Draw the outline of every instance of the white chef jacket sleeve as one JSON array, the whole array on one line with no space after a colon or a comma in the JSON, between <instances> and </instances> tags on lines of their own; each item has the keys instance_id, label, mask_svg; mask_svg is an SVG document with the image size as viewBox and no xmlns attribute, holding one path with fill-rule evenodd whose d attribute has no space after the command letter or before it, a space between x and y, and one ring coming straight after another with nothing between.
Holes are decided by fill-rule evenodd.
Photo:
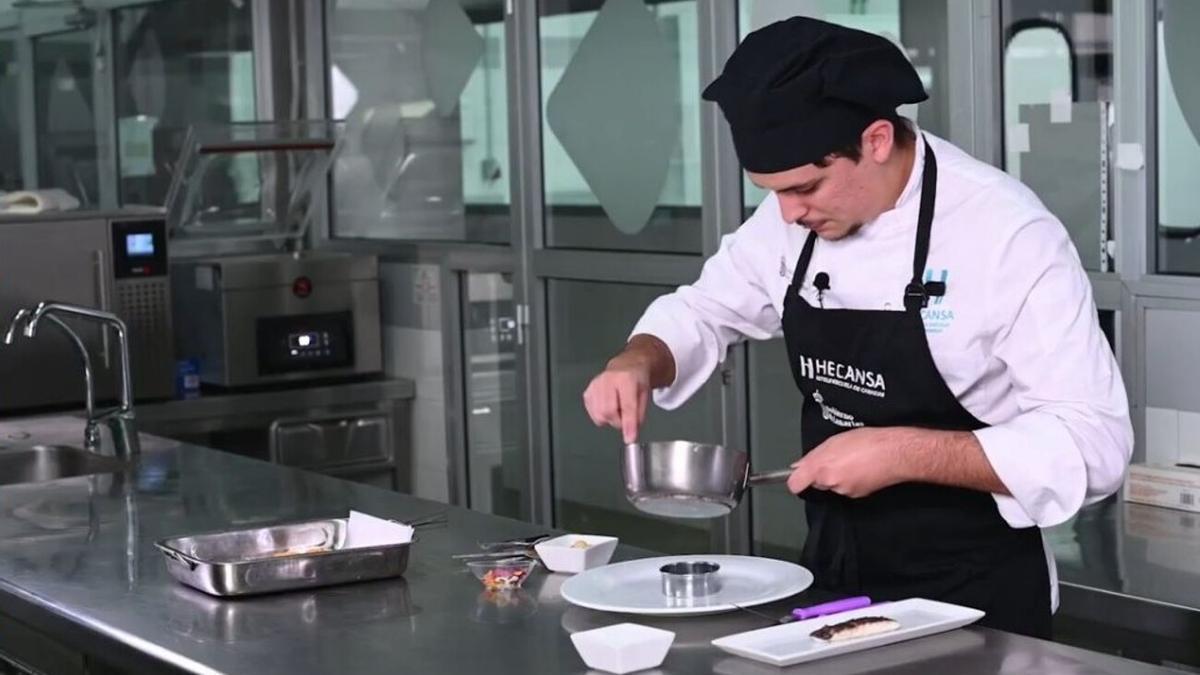
<instances>
[{"instance_id":1,"label":"white chef jacket sleeve","mask_svg":"<svg viewBox=\"0 0 1200 675\"><path fill-rule=\"evenodd\" d=\"M674 357L676 374L674 382L653 392L653 399L661 408L674 409L681 405L705 383L719 363L723 361L729 346L746 338L767 339L781 335L781 321L769 292L770 274L778 274L778 257L787 239L772 194L736 232L723 237L718 251L705 262L699 279L653 301L630 334L651 334L663 341Z\"/></svg>"},{"instance_id":2,"label":"white chef jacket sleeve","mask_svg":"<svg viewBox=\"0 0 1200 675\"><path fill-rule=\"evenodd\" d=\"M992 352L1008 371L1018 411L1011 418L975 432L990 463L1012 496L994 495L1002 516L1013 527L1049 527L1067 521L1083 506L1103 499L1120 488L1132 452L1133 436L1126 393L1117 363L1098 323L1090 282L1062 225L1046 212L1001 238L992 269L998 270L989 290L991 319L998 327Z\"/></svg>"}]
</instances>

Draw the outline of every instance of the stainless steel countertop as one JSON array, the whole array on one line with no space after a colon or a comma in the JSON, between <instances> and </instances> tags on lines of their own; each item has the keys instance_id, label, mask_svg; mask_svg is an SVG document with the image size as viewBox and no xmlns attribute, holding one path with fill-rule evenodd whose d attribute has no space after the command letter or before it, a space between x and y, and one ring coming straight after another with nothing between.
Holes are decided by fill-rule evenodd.
<instances>
[{"instance_id":1,"label":"stainless steel countertop","mask_svg":"<svg viewBox=\"0 0 1200 675\"><path fill-rule=\"evenodd\" d=\"M1082 510L1071 522L1047 531L1047 537L1053 548L1063 583L1190 608L1200 613L1200 514L1133 503L1113 498Z\"/></svg>"},{"instance_id":2,"label":"stainless steel countertop","mask_svg":"<svg viewBox=\"0 0 1200 675\"><path fill-rule=\"evenodd\" d=\"M419 517L448 508L441 504L193 446L146 437L141 463L125 473L0 488L0 609L85 651L140 674L173 667L196 673L562 673L586 672L568 637L569 632L631 620L677 631L676 641L658 673L772 674L793 672L990 673L1062 672L1131 675L1175 672L1061 645L975 627L785 671L725 654L708 645L712 638L764 625L762 620L744 613L682 619L651 619L606 614L569 606L557 593L564 576L538 572L507 606L495 603L451 554L472 550L476 541L537 533L537 526L450 507L447 527L420 531L405 578L239 600L218 600L170 580L153 542L163 537L251 524L345 514L349 507L396 519ZM78 419L0 421L0 440L28 432L46 442L77 442ZM829 599L811 592L765 609L774 614L796 604ZM622 546L616 559L639 557L646 552Z\"/></svg>"},{"instance_id":3,"label":"stainless steel countertop","mask_svg":"<svg viewBox=\"0 0 1200 675\"><path fill-rule=\"evenodd\" d=\"M1108 626L1176 641L1176 645L1155 647L1160 651L1182 647L1176 657L1195 663L1200 657L1200 651L1195 646L1195 636L1200 633L1200 514L1125 502L1117 496L1083 509L1078 516L1067 523L1045 531L1056 558L1060 579L1061 613Z\"/></svg>"}]
</instances>

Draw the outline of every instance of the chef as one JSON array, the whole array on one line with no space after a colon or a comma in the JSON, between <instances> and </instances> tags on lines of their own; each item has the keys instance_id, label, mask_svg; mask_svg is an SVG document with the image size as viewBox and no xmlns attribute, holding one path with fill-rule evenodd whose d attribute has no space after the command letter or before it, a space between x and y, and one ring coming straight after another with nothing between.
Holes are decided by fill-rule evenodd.
<instances>
[{"instance_id":1,"label":"chef","mask_svg":"<svg viewBox=\"0 0 1200 675\"><path fill-rule=\"evenodd\" d=\"M623 349L589 385L583 399L593 423L620 428L627 443L635 440L651 396L661 408L675 409L700 388L736 341L784 337L794 380L802 394L800 451L787 487L804 499L809 532L800 561L814 572L818 587L882 601L921 596L985 610L983 625L1048 638L1058 594L1053 561L1039 530L1067 521L1082 507L1118 490L1133 447L1127 399L1117 364L1099 326L1089 281L1064 227L1023 184L897 115L896 107L928 98L916 71L892 42L868 33L798 16L749 34L703 96L719 105L729 123L740 162L754 183L770 192L746 223L722 241L696 281L652 302Z\"/></svg>"}]
</instances>

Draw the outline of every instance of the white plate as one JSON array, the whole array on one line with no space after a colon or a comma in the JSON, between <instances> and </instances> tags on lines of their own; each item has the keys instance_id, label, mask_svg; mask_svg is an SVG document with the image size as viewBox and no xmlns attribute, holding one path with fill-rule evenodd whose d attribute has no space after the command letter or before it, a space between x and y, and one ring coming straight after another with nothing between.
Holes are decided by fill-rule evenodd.
<instances>
[{"instance_id":1,"label":"white plate","mask_svg":"<svg viewBox=\"0 0 1200 675\"><path fill-rule=\"evenodd\" d=\"M673 556L650 558L617 563L586 571L564 582L561 588L562 597L573 604L595 610L646 615L675 616L709 614L737 610L730 602L742 606L752 606L787 598L804 590L812 584L813 576L807 569L795 564L774 559L743 556L697 554L686 556ZM685 602L673 601L662 593L660 567L668 563L705 561L720 564L721 590L714 594Z\"/></svg>"},{"instance_id":2,"label":"white plate","mask_svg":"<svg viewBox=\"0 0 1200 675\"><path fill-rule=\"evenodd\" d=\"M731 635L713 640L712 644L723 651L781 667L788 666L925 636L955 629L973 623L984 616L984 612L975 609L925 599L913 598L786 624ZM881 616L893 619L900 623L899 629L886 633L834 643L825 643L811 638L810 633L826 625L864 616Z\"/></svg>"}]
</instances>

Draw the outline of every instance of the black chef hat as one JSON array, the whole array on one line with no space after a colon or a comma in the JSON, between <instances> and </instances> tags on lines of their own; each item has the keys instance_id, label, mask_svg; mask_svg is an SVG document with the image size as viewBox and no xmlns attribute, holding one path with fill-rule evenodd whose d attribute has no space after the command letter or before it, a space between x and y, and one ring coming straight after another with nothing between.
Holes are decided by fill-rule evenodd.
<instances>
[{"instance_id":1,"label":"black chef hat","mask_svg":"<svg viewBox=\"0 0 1200 675\"><path fill-rule=\"evenodd\" d=\"M856 141L867 126L877 119L894 115L898 105L921 102L928 97L915 70L897 46L884 37L806 17L795 17L766 26L748 35L729 58L721 75L706 88L702 97L718 103L730 125L736 150L743 169L758 173L773 173L816 162L838 149Z\"/></svg>"}]
</instances>

